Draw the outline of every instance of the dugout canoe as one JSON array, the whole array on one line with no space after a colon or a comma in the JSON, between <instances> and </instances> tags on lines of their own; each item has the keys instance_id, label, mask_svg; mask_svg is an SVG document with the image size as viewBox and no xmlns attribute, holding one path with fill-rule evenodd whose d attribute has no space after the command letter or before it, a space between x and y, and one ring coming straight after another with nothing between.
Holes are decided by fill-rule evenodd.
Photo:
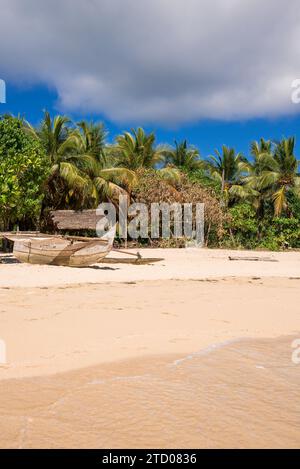
<instances>
[{"instance_id":1,"label":"dugout canoe","mask_svg":"<svg viewBox=\"0 0 300 469\"><path fill-rule=\"evenodd\" d=\"M53 265L75 267L87 267L100 261L112 250L115 233L115 226L101 238L69 237L47 235L40 233L33 234L31 233L21 233L9 234L3 233L2 237L6 238L14 243L13 254L19 261L32 264L38 264Z\"/></svg>"}]
</instances>

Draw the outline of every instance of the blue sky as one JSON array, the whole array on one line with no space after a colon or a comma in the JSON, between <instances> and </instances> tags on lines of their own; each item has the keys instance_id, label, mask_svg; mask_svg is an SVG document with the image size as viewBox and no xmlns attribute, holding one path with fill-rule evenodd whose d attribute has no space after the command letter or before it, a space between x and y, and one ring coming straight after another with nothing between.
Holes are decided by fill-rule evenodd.
<instances>
[{"instance_id":1,"label":"blue sky","mask_svg":"<svg viewBox=\"0 0 300 469\"><path fill-rule=\"evenodd\" d=\"M257 140L261 137L277 140L284 136L294 135L299 141L297 147L300 160L300 103L299 108L299 114L277 118L253 119L234 121L228 121L212 119L204 119L197 123L192 124L178 125L174 128L169 128L165 126L141 124L148 130L155 130L158 143L173 143L175 139L179 141L186 138L188 142L198 147L203 157L213 153L215 148L220 148L222 144L233 146L237 151L241 151L246 155L248 154L249 144L252 140ZM36 126L42 118L44 109L48 110L54 115L60 112L57 105L58 98L56 91L44 86L11 86L7 85L7 104L0 104L0 113L7 112L23 116ZM132 123L116 124L106 119L100 114L93 112L84 113L80 112L68 112L74 122L78 121L82 118L91 119L104 122L109 132L108 141L112 141L118 133L131 128Z\"/></svg>"},{"instance_id":2,"label":"blue sky","mask_svg":"<svg viewBox=\"0 0 300 469\"><path fill-rule=\"evenodd\" d=\"M138 125L156 132L158 143L187 139L190 143L198 146L202 155L206 156L225 143L247 154L250 142L261 137L277 140L284 136L298 135L300 127L300 104L292 104L292 82L300 78L300 17L299 0L213 0L84 0L47 0L1 0L0 28L0 78L7 83L7 105L0 104L0 111L23 115L35 125L41 119L43 110L70 115L75 122L83 118L104 121L109 131L110 142L118 133ZM298 149L300 155L300 135Z\"/></svg>"}]
</instances>

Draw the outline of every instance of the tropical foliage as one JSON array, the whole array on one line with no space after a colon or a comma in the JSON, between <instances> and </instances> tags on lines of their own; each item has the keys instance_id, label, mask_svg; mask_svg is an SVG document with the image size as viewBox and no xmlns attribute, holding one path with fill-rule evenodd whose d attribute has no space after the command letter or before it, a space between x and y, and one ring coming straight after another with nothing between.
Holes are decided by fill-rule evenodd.
<instances>
[{"instance_id":1,"label":"tropical foliage","mask_svg":"<svg viewBox=\"0 0 300 469\"><path fill-rule=\"evenodd\" d=\"M79 122L77 127L73 128L69 119L64 116L57 116L52 120L50 114L46 112L43 121L36 130L27 123L24 128L43 145L51 166L50 174L46 182L48 191L47 203L55 208L72 208L79 209L83 207L96 207L100 199L108 198L112 199L122 190L122 186L127 187L134 178L134 174L129 169L117 167L111 168L107 166L105 155L105 143L106 133L103 125L85 122Z\"/></svg>"},{"instance_id":2,"label":"tropical foliage","mask_svg":"<svg viewBox=\"0 0 300 469\"><path fill-rule=\"evenodd\" d=\"M206 202L206 240L209 245L278 249L286 247L300 247L300 185L299 162L295 153L295 138L289 137L277 142L263 139L251 143L248 159L233 148L224 146L206 158L201 158L199 150L184 140L171 146L167 144L159 145L153 132L147 132L140 127L118 135L113 142L107 143L107 131L102 123L83 121L74 124L67 116L52 116L46 111L40 126L34 127L27 122L11 116L3 116L0 121L0 227L10 228L16 224L27 227L36 225L49 209L58 208L77 209L98 207L99 202L110 200L117 204L119 193L125 194L132 200L161 201Z\"/></svg>"},{"instance_id":3,"label":"tropical foliage","mask_svg":"<svg viewBox=\"0 0 300 469\"><path fill-rule=\"evenodd\" d=\"M21 120L7 116L0 119L0 227L5 230L14 228L15 224L28 227L33 226L38 222L43 197L43 186L48 174L49 168L48 162L42 145L24 132L23 128L23 124Z\"/></svg>"},{"instance_id":4,"label":"tropical foliage","mask_svg":"<svg viewBox=\"0 0 300 469\"><path fill-rule=\"evenodd\" d=\"M253 156L253 162L248 161L241 166L246 171L247 175L243 180L245 187L252 191L252 198L254 205L259 213L263 214L266 206L271 202L273 204L274 216L280 216L284 211L291 215L291 206L288 201L292 194L300 195L300 180L298 172L298 162L294 154L295 148L295 138L289 138L273 144L269 141L253 142L251 146L251 152Z\"/></svg>"},{"instance_id":5,"label":"tropical foliage","mask_svg":"<svg viewBox=\"0 0 300 469\"><path fill-rule=\"evenodd\" d=\"M175 147L167 149L165 156L165 160L167 164L188 171L193 171L204 167L203 162L200 158L199 150L195 147L188 145L187 140L183 140L185 141L179 142L175 141Z\"/></svg>"}]
</instances>

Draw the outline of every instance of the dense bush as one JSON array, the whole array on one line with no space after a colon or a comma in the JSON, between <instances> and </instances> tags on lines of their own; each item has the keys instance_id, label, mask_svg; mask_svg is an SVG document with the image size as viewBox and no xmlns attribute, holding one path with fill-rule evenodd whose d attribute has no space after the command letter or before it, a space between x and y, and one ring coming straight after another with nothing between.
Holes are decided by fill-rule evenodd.
<instances>
[{"instance_id":1,"label":"dense bush","mask_svg":"<svg viewBox=\"0 0 300 469\"><path fill-rule=\"evenodd\" d=\"M286 217L277 217L273 218L270 214L262 219L258 219L255 209L248 203L243 203L235 206L229 209L230 218L225 224L225 232L222 241L223 246L239 248L277 250L289 248L300 248L300 219L295 217L290 218Z\"/></svg>"},{"instance_id":2,"label":"dense bush","mask_svg":"<svg viewBox=\"0 0 300 469\"><path fill-rule=\"evenodd\" d=\"M39 217L43 195L42 186L47 174L48 163L44 151L40 143L25 133L22 127L22 122L18 119L7 116L0 120L0 223L2 229L12 229L16 224L23 228L28 228L36 224Z\"/></svg>"}]
</instances>

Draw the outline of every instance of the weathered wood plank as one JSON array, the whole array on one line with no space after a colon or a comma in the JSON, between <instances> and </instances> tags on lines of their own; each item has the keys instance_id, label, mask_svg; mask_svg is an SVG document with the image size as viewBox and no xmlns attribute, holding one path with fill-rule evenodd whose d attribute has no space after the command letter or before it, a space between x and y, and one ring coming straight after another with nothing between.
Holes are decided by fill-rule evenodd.
<instances>
[{"instance_id":1,"label":"weathered wood plank","mask_svg":"<svg viewBox=\"0 0 300 469\"><path fill-rule=\"evenodd\" d=\"M278 260L270 257L259 257L253 256L249 257L243 256L228 256L229 260L234 261L253 261L272 262L278 262Z\"/></svg>"},{"instance_id":2,"label":"weathered wood plank","mask_svg":"<svg viewBox=\"0 0 300 469\"><path fill-rule=\"evenodd\" d=\"M79 211L69 210L61 210L51 211L50 214L54 224L57 229L66 230L96 230L96 226L98 222L102 217L101 215L98 215L95 209L90 209L86 210Z\"/></svg>"}]
</instances>

